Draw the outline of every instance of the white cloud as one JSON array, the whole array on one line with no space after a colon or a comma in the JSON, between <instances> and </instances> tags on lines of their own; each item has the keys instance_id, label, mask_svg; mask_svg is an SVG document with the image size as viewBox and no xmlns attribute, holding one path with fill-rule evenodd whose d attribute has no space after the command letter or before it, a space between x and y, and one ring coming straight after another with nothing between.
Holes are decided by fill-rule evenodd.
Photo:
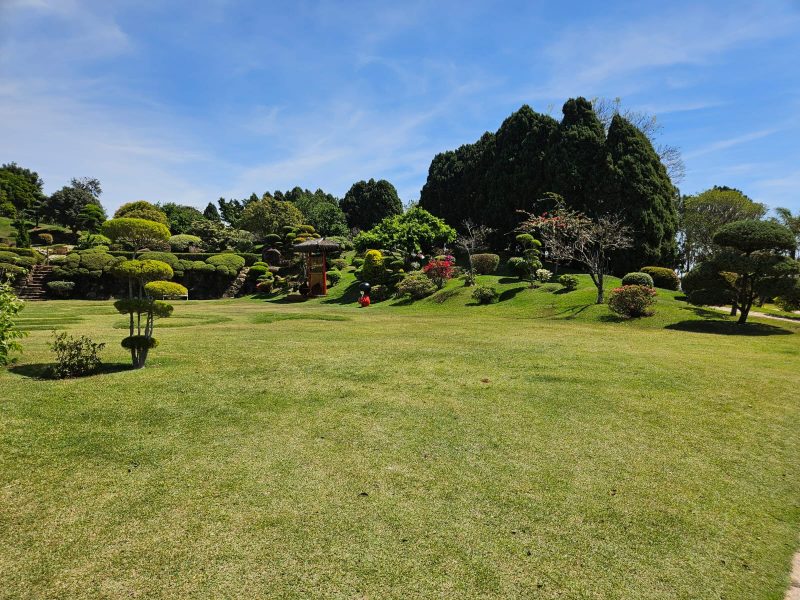
<instances>
[{"instance_id":1,"label":"white cloud","mask_svg":"<svg viewBox=\"0 0 800 600\"><path fill-rule=\"evenodd\" d=\"M717 141L688 152L684 154L684 159L690 159L727 149L743 144L763 138L778 132L780 128L768 128L729 138Z\"/></svg>"}]
</instances>

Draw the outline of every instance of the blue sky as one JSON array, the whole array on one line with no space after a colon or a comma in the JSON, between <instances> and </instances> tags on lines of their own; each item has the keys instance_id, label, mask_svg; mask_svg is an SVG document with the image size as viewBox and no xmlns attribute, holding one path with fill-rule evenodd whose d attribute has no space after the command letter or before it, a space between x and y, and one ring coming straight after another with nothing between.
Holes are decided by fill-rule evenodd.
<instances>
[{"instance_id":1,"label":"blue sky","mask_svg":"<svg viewBox=\"0 0 800 600\"><path fill-rule=\"evenodd\" d=\"M0 0L0 162L15 161L40 172L50 193L77 176L98 176L104 187L103 203L110 209L130 200L173 201L202 207L221 196L236 197L299 185L343 195L357 179L386 178L396 185L404 202L416 200L433 156L497 129L504 118L524 103L558 117L564 100L572 96L621 98L625 107L655 113L663 127L659 142L680 147L688 170L680 190L691 194L716 184L735 186L769 205L800 209L800 6L797 2L502 2L312 2L158 1Z\"/></svg>"}]
</instances>

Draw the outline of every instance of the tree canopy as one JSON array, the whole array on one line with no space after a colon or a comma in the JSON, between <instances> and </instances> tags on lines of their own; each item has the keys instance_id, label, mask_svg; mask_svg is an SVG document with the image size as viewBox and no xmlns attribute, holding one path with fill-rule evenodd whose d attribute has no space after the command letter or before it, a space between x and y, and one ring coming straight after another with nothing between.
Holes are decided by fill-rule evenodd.
<instances>
[{"instance_id":1,"label":"tree canopy","mask_svg":"<svg viewBox=\"0 0 800 600\"><path fill-rule=\"evenodd\" d=\"M372 228L385 218L394 215L400 215L403 211L403 206L395 188L391 183L385 180L377 180L371 179L367 181L360 181L353 184L340 203L341 209L346 216L349 227L364 231Z\"/></svg>"},{"instance_id":2,"label":"tree canopy","mask_svg":"<svg viewBox=\"0 0 800 600\"><path fill-rule=\"evenodd\" d=\"M250 202L244 208L238 220L238 226L250 232L263 239L266 235L283 233L283 227L295 227L303 224L303 213L290 202L278 200L267 194L261 200Z\"/></svg>"},{"instance_id":3,"label":"tree canopy","mask_svg":"<svg viewBox=\"0 0 800 600\"><path fill-rule=\"evenodd\" d=\"M170 233L166 225L149 220L123 217L106 221L101 228L101 233L113 241L129 245L135 253L141 249L166 242L170 238Z\"/></svg>"},{"instance_id":4,"label":"tree canopy","mask_svg":"<svg viewBox=\"0 0 800 600\"><path fill-rule=\"evenodd\" d=\"M429 253L436 247L440 248L455 241L457 232L442 220L420 207L413 207L408 211L400 215L395 215L384 218L377 226L356 236L354 243L357 250L362 251L373 249L399 250L408 253L422 252Z\"/></svg>"},{"instance_id":5,"label":"tree canopy","mask_svg":"<svg viewBox=\"0 0 800 600\"><path fill-rule=\"evenodd\" d=\"M334 196L318 189L314 192L296 187L284 193L276 191L273 196L278 200L285 200L294 204L303 214L305 223L313 226L319 234L326 237L347 235L348 229L346 217L339 205L339 200Z\"/></svg>"},{"instance_id":6,"label":"tree canopy","mask_svg":"<svg viewBox=\"0 0 800 600\"><path fill-rule=\"evenodd\" d=\"M114 216L115 219L121 218L142 219L162 224L168 226L169 222L168 218L164 211L149 202L142 200L124 204L117 209Z\"/></svg>"},{"instance_id":7,"label":"tree canopy","mask_svg":"<svg viewBox=\"0 0 800 600\"><path fill-rule=\"evenodd\" d=\"M105 211L100 203L99 196L102 192L99 180L91 178L74 178L69 186L62 187L43 202L40 214L42 218L69 228L74 232L82 228L95 231L106 217Z\"/></svg>"},{"instance_id":8,"label":"tree canopy","mask_svg":"<svg viewBox=\"0 0 800 600\"><path fill-rule=\"evenodd\" d=\"M0 167L0 215L11 216L29 209L38 203L44 200L45 196L43 192L43 182L38 173L19 166L15 163L11 162Z\"/></svg>"},{"instance_id":9,"label":"tree canopy","mask_svg":"<svg viewBox=\"0 0 800 600\"><path fill-rule=\"evenodd\" d=\"M188 232L194 222L200 220L206 220L204 214L194 207L186 205L182 205L170 202L162 204L157 204L156 207L166 215L168 227L173 234L183 234Z\"/></svg>"}]
</instances>

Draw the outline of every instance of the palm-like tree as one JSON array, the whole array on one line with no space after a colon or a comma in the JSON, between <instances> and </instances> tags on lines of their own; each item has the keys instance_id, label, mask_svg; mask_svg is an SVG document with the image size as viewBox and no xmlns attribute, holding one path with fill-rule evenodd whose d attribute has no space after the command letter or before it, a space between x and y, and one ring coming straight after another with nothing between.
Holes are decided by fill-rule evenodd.
<instances>
[{"instance_id":1,"label":"palm-like tree","mask_svg":"<svg viewBox=\"0 0 800 600\"><path fill-rule=\"evenodd\" d=\"M780 222L794 233L797 244L795 250L792 251L792 258L797 258L797 247L800 246L800 213L793 215L790 209L781 207L779 207L774 210L778 216Z\"/></svg>"}]
</instances>

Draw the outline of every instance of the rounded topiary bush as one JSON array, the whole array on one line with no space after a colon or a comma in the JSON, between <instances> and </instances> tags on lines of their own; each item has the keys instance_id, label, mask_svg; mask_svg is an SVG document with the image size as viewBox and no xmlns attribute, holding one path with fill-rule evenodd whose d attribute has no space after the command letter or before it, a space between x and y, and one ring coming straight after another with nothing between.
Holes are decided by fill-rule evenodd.
<instances>
[{"instance_id":1,"label":"rounded topiary bush","mask_svg":"<svg viewBox=\"0 0 800 600\"><path fill-rule=\"evenodd\" d=\"M129 350L134 350L151 349L158 346L158 340L152 337L148 337L144 335L135 335L124 338L121 342L122 347Z\"/></svg>"},{"instance_id":2,"label":"rounded topiary bush","mask_svg":"<svg viewBox=\"0 0 800 600\"><path fill-rule=\"evenodd\" d=\"M499 300L499 295L495 288L490 286L480 285L475 288L472 293L472 297L480 304L490 304L495 303Z\"/></svg>"},{"instance_id":3,"label":"rounded topiary bush","mask_svg":"<svg viewBox=\"0 0 800 600\"><path fill-rule=\"evenodd\" d=\"M162 299L177 298L188 295L188 291L186 287L177 283L169 281L153 281L148 283L144 286L147 294L152 298Z\"/></svg>"},{"instance_id":4,"label":"rounded topiary bush","mask_svg":"<svg viewBox=\"0 0 800 600\"><path fill-rule=\"evenodd\" d=\"M435 283L423 273L417 271L409 274L401 281L397 284L397 296L408 296L415 300L421 299L434 293L437 289Z\"/></svg>"},{"instance_id":5,"label":"rounded topiary bush","mask_svg":"<svg viewBox=\"0 0 800 600\"><path fill-rule=\"evenodd\" d=\"M524 258L520 257L512 257L507 260L506 265L508 271L518 276L524 276L527 272L527 262Z\"/></svg>"},{"instance_id":6,"label":"rounded topiary bush","mask_svg":"<svg viewBox=\"0 0 800 600\"><path fill-rule=\"evenodd\" d=\"M641 272L651 276L655 287L665 289L676 291L680 288L680 280L675 271L669 268L663 267L645 266L647 267L642 267Z\"/></svg>"},{"instance_id":7,"label":"rounded topiary bush","mask_svg":"<svg viewBox=\"0 0 800 600\"><path fill-rule=\"evenodd\" d=\"M630 318L649 316L654 314L652 307L655 303L657 293L652 286L640 285L626 285L612 290L608 303L611 310L620 315Z\"/></svg>"},{"instance_id":8,"label":"rounded topiary bush","mask_svg":"<svg viewBox=\"0 0 800 600\"><path fill-rule=\"evenodd\" d=\"M578 288L579 281L576 275L564 274L559 277L558 282L562 287L568 291L572 291Z\"/></svg>"},{"instance_id":9,"label":"rounded topiary bush","mask_svg":"<svg viewBox=\"0 0 800 600\"><path fill-rule=\"evenodd\" d=\"M622 279L622 286L633 285L637 285L641 286L654 287L654 283L652 278L649 274L641 272L632 272L625 275Z\"/></svg>"},{"instance_id":10,"label":"rounded topiary bush","mask_svg":"<svg viewBox=\"0 0 800 600\"><path fill-rule=\"evenodd\" d=\"M347 264L345 260L341 258L337 258L335 259L329 260L329 265L331 269L337 269L341 271L347 267Z\"/></svg>"},{"instance_id":11,"label":"rounded topiary bush","mask_svg":"<svg viewBox=\"0 0 800 600\"><path fill-rule=\"evenodd\" d=\"M185 252L192 248L202 248L203 243L201 238L198 236L186 234L177 234L179 235L174 235L169 238L170 249L175 252Z\"/></svg>"},{"instance_id":12,"label":"rounded topiary bush","mask_svg":"<svg viewBox=\"0 0 800 600\"><path fill-rule=\"evenodd\" d=\"M214 266L218 272L231 277L235 277L241 269L245 266L246 262L244 258L235 254L228 253L211 256L206 261L207 263Z\"/></svg>"},{"instance_id":13,"label":"rounded topiary bush","mask_svg":"<svg viewBox=\"0 0 800 600\"><path fill-rule=\"evenodd\" d=\"M495 254L474 254L472 257L472 265L476 272L481 275L486 275L495 273L499 265L500 259L499 255Z\"/></svg>"},{"instance_id":14,"label":"rounded topiary bush","mask_svg":"<svg viewBox=\"0 0 800 600\"><path fill-rule=\"evenodd\" d=\"M328 281L329 286L334 286L340 281L341 277L341 273L337 270L331 270L326 273Z\"/></svg>"},{"instance_id":15,"label":"rounded topiary bush","mask_svg":"<svg viewBox=\"0 0 800 600\"><path fill-rule=\"evenodd\" d=\"M66 298L71 294L75 287L75 282L71 281L53 281L47 282L46 286L51 295L58 298Z\"/></svg>"}]
</instances>

